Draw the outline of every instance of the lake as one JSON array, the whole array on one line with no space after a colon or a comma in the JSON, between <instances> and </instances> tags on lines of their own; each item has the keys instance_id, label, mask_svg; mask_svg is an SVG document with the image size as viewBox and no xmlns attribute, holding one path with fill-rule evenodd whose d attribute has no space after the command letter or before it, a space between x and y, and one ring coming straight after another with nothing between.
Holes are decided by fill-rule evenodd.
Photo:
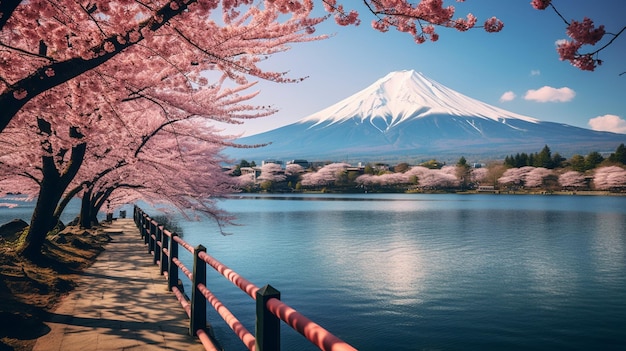
<instances>
[{"instance_id":1,"label":"lake","mask_svg":"<svg viewBox=\"0 0 626 351\"><path fill-rule=\"evenodd\" d=\"M221 236L211 222L182 222L185 241L205 244L210 254L259 286L269 284L281 291L282 300L360 350L454 350L517 349L521 350L588 349L624 349L626 345L624 322L626 318L626 197L570 196L375 194L346 195L317 194L313 195L241 195L221 202L221 207L236 215L241 226L225 228L231 235ZM208 285L243 322L249 330L254 331L254 305L250 299L223 279L209 277ZM302 337L283 326L283 350L315 350ZM224 324L214 322L217 337L229 351L245 349ZM210 313L210 321L218 318Z\"/></svg>"},{"instance_id":2,"label":"lake","mask_svg":"<svg viewBox=\"0 0 626 351\"><path fill-rule=\"evenodd\" d=\"M224 228L230 235L221 235L212 221L180 221L184 239L193 244L204 244L210 254L258 286L269 284L281 291L281 299L303 314L360 350L550 350L626 349L626 289L626 196L600 196L367 194L253 195L243 194L221 201L219 206L236 215L240 225ZM254 333L254 302L230 283L210 271L207 285L244 324ZM209 317L217 337L227 351L246 349L211 309ZM282 326L282 350L316 350L303 337ZM0 209L0 220L9 214L7 209Z\"/></svg>"}]
</instances>

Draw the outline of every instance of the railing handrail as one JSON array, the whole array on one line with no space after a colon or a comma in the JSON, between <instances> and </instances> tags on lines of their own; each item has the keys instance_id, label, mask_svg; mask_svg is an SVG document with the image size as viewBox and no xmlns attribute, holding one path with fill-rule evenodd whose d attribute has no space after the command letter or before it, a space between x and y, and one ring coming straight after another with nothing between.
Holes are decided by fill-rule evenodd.
<instances>
[{"instance_id":1,"label":"railing handrail","mask_svg":"<svg viewBox=\"0 0 626 351\"><path fill-rule=\"evenodd\" d=\"M281 320L321 350L350 351L356 349L280 300L280 293L269 285L260 288L213 257L206 253L206 249L201 245L195 248L174 233L167 230L137 206L134 206L134 220L139 229L141 235L148 247L148 252L154 255L154 263L161 267L161 273L167 277L169 289L174 292L190 319L190 334L198 336L207 350L213 350L214 346L208 343L208 337L204 330L206 323L206 302L208 301L249 350L263 351L270 350L280 350L280 329L278 325ZM206 286L206 265L208 265L257 302L256 338L243 325ZM192 282L192 295L191 302L187 301L178 280L178 269ZM193 273L178 259L178 246L182 247L194 256Z\"/></svg>"}]
</instances>

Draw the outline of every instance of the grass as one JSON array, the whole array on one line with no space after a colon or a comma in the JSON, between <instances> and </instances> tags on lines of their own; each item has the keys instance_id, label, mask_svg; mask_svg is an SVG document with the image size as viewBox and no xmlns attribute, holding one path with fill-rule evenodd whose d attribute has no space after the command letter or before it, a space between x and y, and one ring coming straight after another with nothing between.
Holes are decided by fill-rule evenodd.
<instances>
[{"instance_id":1,"label":"grass","mask_svg":"<svg viewBox=\"0 0 626 351\"><path fill-rule=\"evenodd\" d=\"M81 273L94 262L99 253L103 251L105 246L111 239L101 228L89 230L81 230L76 227L67 227L66 229L49 237L42 249L42 256L34 262L19 255L15 252L20 233L0 238L0 351L10 350L23 351L32 350L37 338L46 334L49 329L43 322L47 314L74 288Z\"/></svg>"}]
</instances>

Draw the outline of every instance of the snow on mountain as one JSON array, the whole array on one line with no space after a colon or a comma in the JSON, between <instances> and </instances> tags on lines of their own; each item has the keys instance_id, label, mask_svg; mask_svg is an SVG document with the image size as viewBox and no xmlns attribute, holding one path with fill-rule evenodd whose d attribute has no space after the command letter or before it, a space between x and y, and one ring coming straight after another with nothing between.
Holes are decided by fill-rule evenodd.
<instances>
[{"instance_id":1,"label":"snow on mountain","mask_svg":"<svg viewBox=\"0 0 626 351\"><path fill-rule=\"evenodd\" d=\"M459 93L413 70L391 72L363 90L329 107L302 119L301 123L314 122L315 125L342 122L352 119L358 120L362 123L368 121L382 131L386 131L395 126L408 120L433 115L468 116L485 118L506 123L506 119L520 119L528 122L537 123L537 119L517 114L492 106Z\"/></svg>"},{"instance_id":2,"label":"snow on mountain","mask_svg":"<svg viewBox=\"0 0 626 351\"><path fill-rule=\"evenodd\" d=\"M261 160L270 158L286 160L293 159L358 161L381 160L389 161L433 158L453 160L463 156L484 159L498 159L514 153L539 151L546 145L565 156L576 153L585 155L592 151L606 152L614 151L620 143L626 143L626 135L595 131L563 124L543 121L504 110L476 100L455 91L414 71L402 71L391 73L359 92L331 106L291 124L263 133L238 139L238 143L248 145L271 144L260 148L228 148L224 154L234 159Z\"/></svg>"}]
</instances>

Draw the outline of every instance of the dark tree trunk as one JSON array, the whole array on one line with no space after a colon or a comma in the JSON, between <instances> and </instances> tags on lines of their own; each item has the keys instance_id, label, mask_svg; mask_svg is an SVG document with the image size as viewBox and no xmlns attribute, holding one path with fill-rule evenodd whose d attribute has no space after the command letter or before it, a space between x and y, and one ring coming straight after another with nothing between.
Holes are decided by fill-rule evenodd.
<instances>
[{"instance_id":1,"label":"dark tree trunk","mask_svg":"<svg viewBox=\"0 0 626 351\"><path fill-rule=\"evenodd\" d=\"M81 208L79 218L79 224L81 228L90 229L92 226L91 217L92 217L91 213L92 209L91 202L92 191L90 187L84 191L83 196L81 200Z\"/></svg>"},{"instance_id":2,"label":"dark tree trunk","mask_svg":"<svg viewBox=\"0 0 626 351\"><path fill-rule=\"evenodd\" d=\"M40 191L28 231L24 235L21 246L18 248L18 252L30 258L38 258L41 254L41 249L45 241L47 234L54 229L58 222L55 212L56 207L69 184L79 170L84 158L86 149L86 143L82 143L72 148L71 158L63 172L58 172L53 156L42 156L42 167L43 179L40 185Z\"/></svg>"},{"instance_id":3,"label":"dark tree trunk","mask_svg":"<svg viewBox=\"0 0 626 351\"><path fill-rule=\"evenodd\" d=\"M58 222L54 215L54 211L59 200L62 194L62 190L58 192L58 179L52 180L48 180L44 179L28 230L23 239L23 243L19 250L24 255L30 258L37 258L41 253L41 248L44 243L47 233L54 229Z\"/></svg>"},{"instance_id":4,"label":"dark tree trunk","mask_svg":"<svg viewBox=\"0 0 626 351\"><path fill-rule=\"evenodd\" d=\"M61 215L69 203L83 188L82 184L67 192L66 194L65 194L58 205L55 210L54 215L57 221L59 221Z\"/></svg>"}]
</instances>

